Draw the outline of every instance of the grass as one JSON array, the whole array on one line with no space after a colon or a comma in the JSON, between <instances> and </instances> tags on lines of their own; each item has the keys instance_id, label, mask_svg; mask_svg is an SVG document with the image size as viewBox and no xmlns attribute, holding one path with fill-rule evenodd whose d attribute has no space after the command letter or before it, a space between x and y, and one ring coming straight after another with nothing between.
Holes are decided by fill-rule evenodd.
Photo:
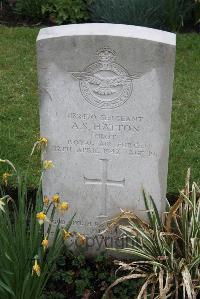
<instances>
[{"instance_id":1,"label":"grass","mask_svg":"<svg viewBox=\"0 0 200 299\"><path fill-rule=\"evenodd\" d=\"M39 116L36 65L36 47L35 42L39 29L37 28L25 28L23 27L9 28L2 26L0 28L0 135L0 158L12 160L19 168L24 169L33 144L39 135ZM200 165L200 156L199 152L200 144L200 86L199 81L200 59L200 35L195 34L182 34L177 36L177 51L172 118L172 123L169 164L168 192L177 192L183 184L187 167L192 167L192 178L198 182ZM30 173L30 179L29 183L30 187L34 187L37 181L39 172L39 156L35 156ZM4 171L6 169L1 169L0 174Z\"/></svg>"},{"instance_id":2,"label":"grass","mask_svg":"<svg viewBox=\"0 0 200 299\"><path fill-rule=\"evenodd\" d=\"M0 139L0 157L3 159L11 159L19 168L24 169L28 160L28 156L31 150L33 144L39 135L39 122L38 99L37 83L36 64L36 55L35 42L39 29L33 29L20 27L18 28L12 28L0 27L0 42L1 46L0 57ZM35 157L33 164L31 168L30 185L35 185L39 174L39 166L38 159Z\"/></svg>"},{"instance_id":3,"label":"grass","mask_svg":"<svg viewBox=\"0 0 200 299\"><path fill-rule=\"evenodd\" d=\"M200 35L196 34L185 34L177 36L177 50L175 75L174 90L173 103L172 118L171 135L170 150L168 184L168 192L174 192L184 184L184 177L189 166L192 170L192 179L199 183L200 175L199 176L200 163L200 123L199 119L200 111L200 85L199 81L200 59Z\"/></svg>"}]
</instances>

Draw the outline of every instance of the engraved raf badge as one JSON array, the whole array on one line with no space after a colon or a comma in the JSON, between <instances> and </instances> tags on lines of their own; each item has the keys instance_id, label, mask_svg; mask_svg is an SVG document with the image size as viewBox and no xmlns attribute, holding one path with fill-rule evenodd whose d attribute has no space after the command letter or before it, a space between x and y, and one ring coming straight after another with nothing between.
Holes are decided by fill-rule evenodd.
<instances>
[{"instance_id":1,"label":"engraved raf badge","mask_svg":"<svg viewBox=\"0 0 200 299\"><path fill-rule=\"evenodd\" d=\"M79 80L81 93L84 99L92 105L102 109L112 109L120 106L124 104L130 97L132 93L133 85L132 83L134 79L139 79L142 74L138 73L131 76L125 68L115 62L116 58L116 52L108 48L104 48L98 51L97 50L98 61L86 67L83 72L76 72L72 73L73 77Z\"/></svg>"}]
</instances>

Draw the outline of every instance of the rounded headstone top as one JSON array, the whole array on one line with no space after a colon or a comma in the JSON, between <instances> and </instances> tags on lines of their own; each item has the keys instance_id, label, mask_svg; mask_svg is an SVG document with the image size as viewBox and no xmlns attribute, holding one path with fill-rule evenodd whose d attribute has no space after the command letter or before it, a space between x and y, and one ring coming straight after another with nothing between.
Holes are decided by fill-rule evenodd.
<instances>
[{"instance_id":1,"label":"rounded headstone top","mask_svg":"<svg viewBox=\"0 0 200 299\"><path fill-rule=\"evenodd\" d=\"M176 34L160 30L144 27L129 25L119 24L97 23L87 23L83 24L74 24L70 25L54 26L41 29L37 38L37 42L46 39L69 36L90 36L88 35L106 36L127 37L146 40L153 41L160 43L168 44L174 46L176 45Z\"/></svg>"}]
</instances>

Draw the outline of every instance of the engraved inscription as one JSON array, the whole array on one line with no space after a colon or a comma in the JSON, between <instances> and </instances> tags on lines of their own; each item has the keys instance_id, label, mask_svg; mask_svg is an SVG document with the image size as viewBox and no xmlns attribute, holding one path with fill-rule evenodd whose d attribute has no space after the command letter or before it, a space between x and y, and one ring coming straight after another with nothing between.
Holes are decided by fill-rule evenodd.
<instances>
[{"instance_id":1,"label":"engraved inscription","mask_svg":"<svg viewBox=\"0 0 200 299\"><path fill-rule=\"evenodd\" d=\"M96 113L72 112L68 112L67 119L68 126L73 130L73 134L67 138L60 144L53 144L52 149L54 152L61 153L93 154L101 154L116 155L124 154L128 156L140 158L158 158L158 154L155 149L155 145L141 139L141 135L145 134L144 129L144 123L146 122L146 118L142 114L126 115L112 115L105 113L100 114Z\"/></svg>"},{"instance_id":2,"label":"engraved inscription","mask_svg":"<svg viewBox=\"0 0 200 299\"><path fill-rule=\"evenodd\" d=\"M97 132L110 132L122 134L128 132L126 133L131 132L135 134L137 134L141 132L144 119L144 117L140 115L129 116L119 115L117 116L104 114L98 115L99 114L75 113L70 113L67 115L67 119L72 122L69 124L73 130L80 131L87 131L96 133Z\"/></svg>"},{"instance_id":3,"label":"engraved inscription","mask_svg":"<svg viewBox=\"0 0 200 299\"><path fill-rule=\"evenodd\" d=\"M83 98L92 105L102 109L112 109L120 106L124 104L130 97L132 93L133 85L133 80L140 78L141 74L137 73L131 76L125 68L115 62L116 56L116 52L108 48L104 48L98 51L97 50L98 61L87 67L84 71L80 72L75 72L72 74L74 78L78 79L80 83L80 88Z\"/></svg>"},{"instance_id":4,"label":"engraved inscription","mask_svg":"<svg viewBox=\"0 0 200 299\"><path fill-rule=\"evenodd\" d=\"M129 142L125 143L104 142L100 141L94 143L88 140L79 139L79 140L74 139L69 139L65 142L73 146L53 145L51 149L55 152L60 153L66 153L89 154L100 154L119 155L124 153L125 154L129 156L133 156L139 158L153 158L158 159L158 155L157 151L154 150L152 145L150 144L138 143L139 142L133 143ZM109 136L104 136L109 138L111 136L107 135Z\"/></svg>"},{"instance_id":5,"label":"engraved inscription","mask_svg":"<svg viewBox=\"0 0 200 299\"><path fill-rule=\"evenodd\" d=\"M98 217L101 218L106 218L108 217L107 212L107 199L108 195L107 188L109 186L124 187L125 185L125 179L118 181L108 179L108 173L107 175L108 165L108 159L100 159L101 162L102 160L102 179L90 179L84 176L84 183L88 185L101 185L102 187L102 199L104 203L104 209Z\"/></svg>"}]
</instances>

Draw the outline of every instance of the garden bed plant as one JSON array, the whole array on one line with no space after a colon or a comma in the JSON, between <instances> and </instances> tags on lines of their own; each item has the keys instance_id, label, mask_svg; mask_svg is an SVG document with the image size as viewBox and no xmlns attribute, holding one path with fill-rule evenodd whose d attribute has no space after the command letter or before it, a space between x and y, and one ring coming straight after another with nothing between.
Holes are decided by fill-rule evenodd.
<instances>
[{"instance_id":1,"label":"garden bed plant","mask_svg":"<svg viewBox=\"0 0 200 299\"><path fill-rule=\"evenodd\" d=\"M143 26L172 31L188 31L199 30L200 14L200 5L199 0L2 0L0 3L0 22L7 24L36 25L45 24L54 25L89 22L101 22L118 23Z\"/></svg>"},{"instance_id":2,"label":"garden bed plant","mask_svg":"<svg viewBox=\"0 0 200 299\"><path fill-rule=\"evenodd\" d=\"M67 202L61 200L59 195L55 194L50 198L42 194L41 185L41 180L43 173L53 167L53 161L43 160L39 187L33 200L27 197L27 189L26 185L27 173L21 175L9 160L0 160L0 165L7 164L10 171L3 174L4 186L1 190L0 209L0 235L1 239L0 256L0 298L9 298L24 299L29 298L54 299L75 298L90 299L127 299L131 298L142 299L198 299L200 289L200 189L196 183L190 184L190 169L188 172L185 187L175 203L171 205L167 202L166 212L160 217L153 200L149 195L144 192L144 198L149 221L147 222L137 217L133 211L123 211L113 219L108 221L106 231L118 227L121 232L121 238L127 238L128 242L126 248L120 249L108 249L106 253L102 253L91 259L85 256L86 237L76 232L69 231L73 218L62 228L59 223L54 227L55 235L51 238L51 230L54 226L53 221L54 213L67 213L69 206ZM14 199L8 194L3 193L11 177L17 180L18 196ZM30 160L37 149L44 150L48 142L46 138L40 138L34 145L30 156ZM70 251L65 242L72 237L77 238L79 246L74 252ZM115 261L109 256L110 251L118 251L123 259ZM127 220L126 224L121 225L121 219Z\"/></svg>"},{"instance_id":3,"label":"garden bed plant","mask_svg":"<svg viewBox=\"0 0 200 299\"><path fill-rule=\"evenodd\" d=\"M148 298L155 299L176 299L180 298L185 299L197 299L200 294L200 189L195 182L190 187L190 168L187 174L185 187L181 192L177 200L173 205L167 204L164 214L160 216L154 203L153 198L144 192L144 197L148 219L148 223L130 211L122 211L120 216L110 221L108 229L116 225L120 228L122 235L129 239L129 244L126 248L120 249L112 249L125 255L126 259L129 256L132 262L114 261L119 266L118 271L123 271L127 274L116 280L105 292L103 299L108 299L110 290L118 284L127 280L134 280L143 279L142 285L135 297L137 299L144 299ZM128 225L120 225L120 220L126 218L128 219Z\"/></svg>"},{"instance_id":4,"label":"garden bed plant","mask_svg":"<svg viewBox=\"0 0 200 299\"><path fill-rule=\"evenodd\" d=\"M39 186L37 191L35 201L30 201L27 197L27 172L20 174L10 160L4 160L0 159L0 164L7 164L10 171L3 174L3 181L6 186L10 177L16 180L18 195L14 200L9 194L5 194L3 188L1 189L0 208L0 238L1 242L0 251L0 298L14 298L19 299L36 298L40 298L48 280L55 268L56 262L62 251L65 246L65 241L73 235L78 238L80 242L84 242L85 237L77 233L69 232L73 217L69 219L68 223L65 227L61 227L59 223L55 225L53 222L55 212L60 213L66 213L69 207L67 202L61 200L60 196L57 194L52 195L51 199L46 196L43 196L41 188L41 180L44 172L49 170L53 165L51 161L45 160L42 164L41 176L39 182ZM47 144L47 138L40 138L35 144L30 155L30 159L37 148L44 150ZM55 236L51 237L52 228Z\"/></svg>"}]
</instances>

